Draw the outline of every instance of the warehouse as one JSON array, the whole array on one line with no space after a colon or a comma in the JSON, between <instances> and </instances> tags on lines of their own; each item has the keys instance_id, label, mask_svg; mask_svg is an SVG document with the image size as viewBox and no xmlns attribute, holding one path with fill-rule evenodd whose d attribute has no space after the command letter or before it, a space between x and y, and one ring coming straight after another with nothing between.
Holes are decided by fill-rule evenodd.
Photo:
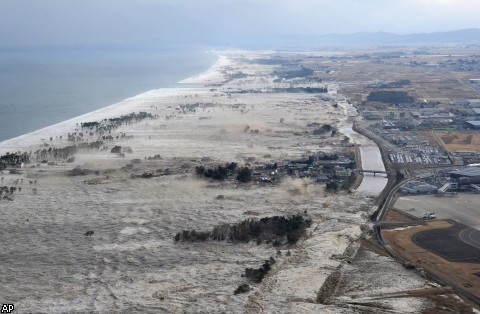
<instances>
[{"instance_id":1,"label":"warehouse","mask_svg":"<svg viewBox=\"0 0 480 314\"><path fill-rule=\"evenodd\" d=\"M434 193L438 188L439 187L424 182L418 181L411 181L406 184L402 187L401 192L405 194L411 194L430 193Z\"/></svg>"},{"instance_id":2,"label":"warehouse","mask_svg":"<svg viewBox=\"0 0 480 314\"><path fill-rule=\"evenodd\" d=\"M467 126L474 129L480 129L480 121L466 121Z\"/></svg>"},{"instance_id":3,"label":"warehouse","mask_svg":"<svg viewBox=\"0 0 480 314\"><path fill-rule=\"evenodd\" d=\"M459 170L452 171L448 172L451 178L457 180L459 183L464 184L476 184L480 183L480 168L478 167L468 167L470 168L466 168Z\"/></svg>"}]
</instances>

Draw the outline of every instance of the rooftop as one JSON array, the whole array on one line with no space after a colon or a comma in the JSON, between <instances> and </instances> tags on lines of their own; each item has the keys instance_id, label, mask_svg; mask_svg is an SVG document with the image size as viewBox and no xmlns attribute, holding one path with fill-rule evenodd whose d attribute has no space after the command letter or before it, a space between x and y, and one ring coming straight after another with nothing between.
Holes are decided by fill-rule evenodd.
<instances>
[{"instance_id":1,"label":"rooftop","mask_svg":"<svg viewBox=\"0 0 480 314\"><path fill-rule=\"evenodd\" d=\"M480 167L470 167L472 168L458 170L452 171L449 172L450 175L461 176L467 177L480 176Z\"/></svg>"},{"instance_id":2,"label":"rooftop","mask_svg":"<svg viewBox=\"0 0 480 314\"><path fill-rule=\"evenodd\" d=\"M480 126L480 120L478 121L466 121L466 123L467 123L474 126Z\"/></svg>"}]
</instances>

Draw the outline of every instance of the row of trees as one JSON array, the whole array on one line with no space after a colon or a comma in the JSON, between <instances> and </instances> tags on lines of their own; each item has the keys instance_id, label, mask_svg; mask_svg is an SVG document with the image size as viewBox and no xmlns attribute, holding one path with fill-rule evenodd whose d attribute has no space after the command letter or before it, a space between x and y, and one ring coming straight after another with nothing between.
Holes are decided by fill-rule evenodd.
<instances>
[{"instance_id":1,"label":"row of trees","mask_svg":"<svg viewBox=\"0 0 480 314\"><path fill-rule=\"evenodd\" d=\"M115 118L105 119L100 122L95 121L91 122L82 122L80 125L82 129L86 128L92 130L94 129L101 134L108 133L124 124L128 124L137 123L145 119L154 119L158 117L157 115L153 115L149 113L141 111L142 112L136 113L135 112Z\"/></svg>"},{"instance_id":2,"label":"row of trees","mask_svg":"<svg viewBox=\"0 0 480 314\"><path fill-rule=\"evenodd\" d=\"M103 141L94 141L96 142L84 143L80 143L76 145L71 145L60 148L49 147L47 150L46 148L39 150L35 151L35 156L37 160L46 158L51 157L58 160L64 160L76 154L80 150L96 150L100 149L103 145Z\"/></svg>"},{"instance_id":3,"label":"row of trees","mask_svg":"<svg viewBox=\"0 0 480 314\"><path fill-rule=\"evenodd\" d=\"M17 166L23 163L29 163L30 161L30 156L29 154L25 152L23 153L19 152L15 153L8 153L8 152L4 155L0 156L0 170L4 169L8 166Z\"/></svg>"},{"instance_id":4,"label":"row of trees","mask_svg":"<svg viewBox=\"0 0 480 314\"><path fill-rule=\"evenodd\" d=\"M368 95L367 100L369 101L376 102L380 102L393 104L406 103L413 103L415 99L406 92L400 91L373 91Z\"/></svg>"},{"instance_id":5,"label":"row of trees","mask_svg":"<svg viewBox=\"0 0 480 314\"><path fill-rule=\"evenodd\" d=\"M310 227L312 220L306 219L301 215L294 215L289 217L281 216L266 217L259 220L253 219L248 219L233 225L223 225L215 227L212 231L197 231L193 230L189 231L185 230L176 234L174 238L177 241L188 241L190 242L212 240L221 241L228 240L234 242L248 242L251 240L256 240L260 242L263 240L268 241L274 241L278 244L286 241L291 244L295 244L304 233L306 228Z\"/></svg>"},{"instance_id":6,"label":"row of trees","mask_svg":"<svg viewBox=\"0 0 480 314\"><path fill-rule=\"evenodd\" d=\"M14 193L17 189L17 187L13 186L10 187L6 186L0 186L0 196L5 193L6 194L10 194L10 195ZM18 187L19 191L21 191L21 187Z\"/></svg>"},{"instance_id":7,"label":"row of trees","mask_svg":"<svg viewBox=\"0 0 480 314\"><path fill-rule=\"evenodd\" d=\"M311 69L301 66L300 69L296 70L292 70L284 72L278 72L274 71L274 74L278 74L276 75L280 78L289 79L300 77L306 77L311 75L315 72Z\"/></svg>"},{"instance_id":8,"label":"row of trees","mask_svg":"<svg viewBox=\"0 0 480 314\"><path fill-rule=\"evenodd\" d=\"M206 168L203 166L199 166L194 169L197 175L202 177L209 178L215 180L226 180L229 176L234 174L237 169L237 163L232 162L224 165L224 166L220 165L214 168ZM239 182L246 183L251 181L252 177L252 172L250 168L246 167L241 167L243 168L238 169L237 173L236 178Z\"/></svg>"},{"instance_id":9,"label":"row of trees","mask_svg":"<svg viewBox=\"0 0 480 314\"><path fill-rule=\"evenodd\" d=\"M215 180L225 180L229 175L230 174L234 172L237 167L237 163L233 162L225 164L225 166L220 165L215 168L208 168L208 169L203 166L199 166L195 168L196 174L199 176L201 176Z\"/></svg>"},{"instance_id":10,"label":"row of trees","mask_svg":"<svg viewBox=\"0 0 480 314\"><path fill-rule=\"evenodd\" d=\"M281 93L279 92L296 93L306 93L310 94L315 93L326 93L328 92L328 88L322 87L289 87L287 88L273 88L274 92Z\"/></svg>"}]
</instances>

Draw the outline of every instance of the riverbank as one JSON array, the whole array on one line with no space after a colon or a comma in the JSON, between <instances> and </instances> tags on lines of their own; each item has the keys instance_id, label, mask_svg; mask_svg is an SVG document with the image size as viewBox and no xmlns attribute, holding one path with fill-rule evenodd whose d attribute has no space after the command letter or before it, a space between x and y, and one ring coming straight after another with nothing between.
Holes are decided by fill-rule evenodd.
<instances>
[{"instance_id":1,"label":"riverbank","mask_svg":"<svg viewBox=\"0 0 480 314\"><path fill-rule=\"evenodd\" d=\"M361 166L361 170L369 170L386 171L379 147L374 141L352 129L353 120L349 120L341 123L340 131L344 134L349 137L351 141L357 145L360 154ZM355 191L362 194L370 195L376 197L380 195L387 185L388 179L386 174L363 173L361 183ZM339 107L345 112L345 114L353 117L358 118L357 110L350 104L347 101L343 100L337 102Z\"/></svg>"}]
</instances>

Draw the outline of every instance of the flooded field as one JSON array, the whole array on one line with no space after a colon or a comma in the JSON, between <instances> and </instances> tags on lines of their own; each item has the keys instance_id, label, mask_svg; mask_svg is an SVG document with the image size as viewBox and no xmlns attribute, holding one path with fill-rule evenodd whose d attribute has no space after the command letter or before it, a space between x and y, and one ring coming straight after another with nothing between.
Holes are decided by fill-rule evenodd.
<instances>
[{"instance_id":1,"label":"flooded field","mask_svg":"<svg viewBox=\"0 0 480 314\"><path fill-rule=\"evenodd\" d=\"M83 141L91 143L97 139L96 131L80 129L81 122L102 120L133 112L146 111L156 118L121 125L110 133L113 139L98 150L79 151L72 162L52 161L28 164L17 173L3 174L3 183L17 188L11 199L0 201L2 251L0 255L0 294L3 303L14 303L18 313L38 312L53 313L76 312L167 312L206 313L313 312L349 313L353 310L343 304L319 304L317 293L331 273L343 262L335 257L343 254L367 229L372 203L361 194L333 193L326 192L325 186L308 177L284 176L272 185L258 180L244 185L231 177L222 181L213 181L196 175L196 167L236 162L241 166L255 167L269 163L301 158L317 152L334 153L340 146L353 147L341 132L324 135L313 134L308 126L329 124L337 128L345 127L355 111L332 107L331 103L308 93L234 93L231 88L248 90L253 86L270 86L274 67L230 62L245 73L256 73L253 78L229 81L223 87L151 91L100 111L0 144L0 152L46 149L65 146L69 135L83 131ZM210 231L218 225L235 224L247 219L275 216L301 215L313 222L296 244L263 242L234 243L230 241L178 242L174 240L175 234L184 230ZM261 284L250 282L244 276L246 268L258 268L272 256L276 262ZM252 290L247 293L233 294L237 287L247 283ZM374 150L367 150L361 161L376 157ZM115 146L123 146L124 155L111 153ZM219 73L206 73L210 80L218 79ZM367 186L368 191L378 192L381 186ZM85 236L86 231L94 231L93 236ZM224 70L225 59L218 70Z\"/></svg>"}]
</instances>

